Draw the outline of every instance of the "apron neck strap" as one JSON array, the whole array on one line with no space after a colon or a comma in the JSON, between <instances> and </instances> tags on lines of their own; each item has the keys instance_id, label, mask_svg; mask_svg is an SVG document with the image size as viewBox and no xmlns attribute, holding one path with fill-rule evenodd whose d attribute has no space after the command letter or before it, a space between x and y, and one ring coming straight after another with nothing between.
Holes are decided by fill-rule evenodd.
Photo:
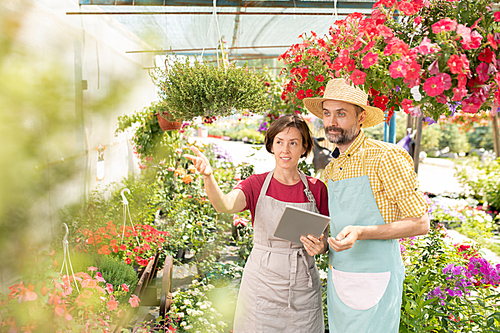
<instances>
[{"instance_id":1,"label":"apron neck strap","mask_svg":"<svg viewBox=\"0 0 500 333\"><path fill-rule=\"evenodd\" d=\"M260 192L259 199L265 196L267 192L269 185L274 173L274 169L270 171L266 177L266 178L263 184Z\"/></svg>"},{"instance_id":2,"label":"apron neck strap","mask_svg":"<svg viewBox=\"0 0 500 333\"><path fill-rule=\"evenodd\" d=\"M366 175L366 171L365 154L365 142L363 142L363 144L361 148L361 155L362 171L362 175L364 176Z\"/></svg>"}]
</instances>

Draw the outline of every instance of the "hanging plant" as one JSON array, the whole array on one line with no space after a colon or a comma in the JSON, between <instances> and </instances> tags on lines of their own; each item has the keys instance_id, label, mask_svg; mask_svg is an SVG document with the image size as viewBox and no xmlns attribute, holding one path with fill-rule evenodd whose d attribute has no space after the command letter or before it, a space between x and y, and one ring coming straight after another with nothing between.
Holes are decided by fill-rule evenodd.
<instances>
[{"instance_id":1,"label":"hanging plant","mask_svg":"<svg viewBox=\"0 0 500 333\"><path fill-rule=\"evenodd\" d=\"M335 22L326 37L318 37L313 31L311 36L301 35L303 42L294 45L278 58L285 62L286 69L281 73L289 78L281 98L299 105L305 97L322 96L327 81L336 77L344 77L370 94L370 104L388 111L388 119L396 109L400 109L415 116L423 114L438 119L440 115L450 116L456 111L475 113L492 109L496 110L500 104L500 67L497 60L500 56L500 12L495 11L492 0L464 0L460 1L444 0L378 0L370 16L355 13L348 15L346 19Z\"/></svg>"},{"instance_id":2,"label":"hanging plant","mask_svg":"<svg viewBox=\"0 0 500 333\"><path fill-rule=\"evenodd\" d=\"M169 111L170 115L175 119L182 120L191 120L196 117L202 117L208 122L219 116L227 116L235 113L248 111L261 114L267 111L270 105L266 87L262 75L252 71L245 67L236 67L233 63L226 67L200 63L197 59L191 64L188 58L184 61L177 59L168 65L165 70L158 69L152 73L152 79L160 90L159 94L162 101Z\"/></svg>"}]
</instances>

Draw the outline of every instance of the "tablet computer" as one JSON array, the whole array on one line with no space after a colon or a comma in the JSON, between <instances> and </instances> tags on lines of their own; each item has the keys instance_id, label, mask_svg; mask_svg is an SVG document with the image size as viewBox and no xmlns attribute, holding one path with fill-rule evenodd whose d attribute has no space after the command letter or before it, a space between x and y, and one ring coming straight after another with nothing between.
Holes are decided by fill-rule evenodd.
<instances>
[{"instance_id":1,"label":"tablet computer","mask_svg":"<svg viewBox=\"0 0 500 333\"><path fill-rule=\"evenodd\" d=\"M301 244L300 237L303 236L312 235L318 238L322 235L330 221L330 217L302 209L290 206L286 206L274 233L274 236L280 238Z\"/></svg>"}]
</instances>

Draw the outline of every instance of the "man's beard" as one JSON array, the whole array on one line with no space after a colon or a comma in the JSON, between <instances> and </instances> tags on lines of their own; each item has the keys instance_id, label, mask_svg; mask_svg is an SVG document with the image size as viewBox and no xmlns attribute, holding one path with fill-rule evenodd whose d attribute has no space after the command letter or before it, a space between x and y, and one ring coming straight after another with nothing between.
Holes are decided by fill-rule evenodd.
<instances>
[{"instance_id":1,"label":"man's beard","mask_svg":"<svg viewBox=\"0 0 500 333\"><path fill-rule=\"evenodd\" d=\"M350 128L351 129L345 130L338 127L332 126L330 126L325 128L325 135L330 142L336 144L341 145L346 144L350 142L356 137L357 133L357 126L355 125ZM330 133L330 131L335 131L340 133L340 135L335 135Z\"/></svg>"}]
</instances>

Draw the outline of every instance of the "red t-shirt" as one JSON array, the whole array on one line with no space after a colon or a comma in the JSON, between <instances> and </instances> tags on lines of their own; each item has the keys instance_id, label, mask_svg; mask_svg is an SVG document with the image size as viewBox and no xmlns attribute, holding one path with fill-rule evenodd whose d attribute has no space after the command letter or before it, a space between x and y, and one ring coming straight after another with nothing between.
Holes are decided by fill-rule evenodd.
<instances>
[{"instance_id":1,"label":"red t-shirt","mask_svg":"<svg viewBox=\"0 0 500 333\"><path fill-rule=\"evenodd\" d=\"M300 181L296 184L292 185L286 185L281 183L272 176L266 195L280 201L294 203L302 203L309 202L304 192L304 185L302 181ZM249 209L252 217L252 223L254 218L256 206L260 193L262 187L269 172L261 174L255 174L240 182L235 188L242 190L245 195L247 205L244 210ZM306 176L310 190L314 196L320 214L329 216L327 187L323 182L316 178Z\"/></svg>"}]
</instances>

